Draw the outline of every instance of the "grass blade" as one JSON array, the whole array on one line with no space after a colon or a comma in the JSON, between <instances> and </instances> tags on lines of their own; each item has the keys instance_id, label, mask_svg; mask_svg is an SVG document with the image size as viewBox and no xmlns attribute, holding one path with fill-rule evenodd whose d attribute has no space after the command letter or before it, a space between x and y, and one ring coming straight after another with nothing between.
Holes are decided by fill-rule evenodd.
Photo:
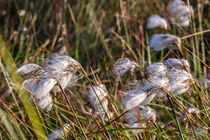
<instances>
[{"instance_id":1,"label":"grass blade","mask_svg":"<svg viewBox=\"0 0 210 140\"><path fill-rule=\"evenodd\" d=\"M3 61L8 69L9 73L9 75L13 80L14 84L14 88L17 92L18 93L21 100L24 106L24 108L27 113L32 125L34 129L35 132L36 130L36 135L38 139L40 139L47 138L47 137L41 123L40 119L38 115L35 107L30 99L30 97L26 91L21 90L21 83L23 80L16 72L16 65L13 59L11 54L7 48L2 38L2 36L0 36L0 54L2 58Z\"/></svg>"}]
</instances>

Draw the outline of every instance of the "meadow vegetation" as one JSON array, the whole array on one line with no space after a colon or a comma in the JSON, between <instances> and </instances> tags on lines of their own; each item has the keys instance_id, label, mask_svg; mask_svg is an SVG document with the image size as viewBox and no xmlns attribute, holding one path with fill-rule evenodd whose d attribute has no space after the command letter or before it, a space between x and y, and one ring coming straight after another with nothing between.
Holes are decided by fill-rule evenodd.
<instances>
[{"instance_id":1,"label":"meadow vegetation","mask_svg":"<svg viewBox=\"0 0 210 140\"><path fill-rule=\"evenodd\" d=\"M177 13L178 6L170 5L171 0L92 0L88 1L80 0L75 1L67 0L0 0L0 109L0 139L31 139L146 139L209 139L209 128L210 120L209 116L210 60L210 40L210 4L209 0L185 0L181 5L186 9L184 18L180 18L183 8ZM176 0L178 4L182 0Z\"/></svg>"}]
</instances>

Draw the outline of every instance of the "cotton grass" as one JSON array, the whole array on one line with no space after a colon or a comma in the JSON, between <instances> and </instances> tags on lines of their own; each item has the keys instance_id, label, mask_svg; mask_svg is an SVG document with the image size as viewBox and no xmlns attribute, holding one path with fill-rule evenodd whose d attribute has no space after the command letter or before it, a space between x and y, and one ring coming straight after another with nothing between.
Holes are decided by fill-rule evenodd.
<instances>
[{"instance_id":1,"label":"cotton grass","mask_svg":"<svg viewBox=\"0 0 210 140\"><path fill-rule=\"evenodd\" d=\"M189 71L190 67L188 62L184 59L178 59L172 58L174 59L168 59L162 62L161 64L160 62L151 64L152 65L147 66L146 71L146 72L148 76L144 84L144 86L138 85L134 85L136 86L132 89L125 92L125 96L126 96L124 100L126 109L130 109L134 108L139 105L147 105L156 97L161 98L165 98L167 94L166 92L170 92L174 95L176 96L188 91L188 90L190 86L194 81Z\"/></svg>"},{"instance_id":2,"label":"cotton grass","mask_svg":"<svg viewBox=\"0 0 210 140\"><path fill-rule=\"evenodd\" d=\"M186 27L189 26L190 22L190 17L193 13L193 9L192 7L187 5L181 0L175 0L171 2L170 1L169 8L170 19L172 23L177 25L180 26Z\"/></svg>"},{"instance_id":3,"label":"cotton grass","mask_svg":"<svg viewBox=\"0 0 210 140\"><path fill-rule=\"evenodd\" d=\"M153 34L150 39L149 41L150 45L150 48L154 50L155 51L159 51L166 48L175 49L179 48L181 44L181 40L180 37L174 35L168 34Z\"/></svg>"},{"instance_id":4,"label":"cotton grass","mask_svg":"<svg viewBox=\"0 0 210 140\"><path fill-rule=\"evenodd\" d=\"M90 87L88 91L89 102L91 106L91 107L93 110L95 116L100 117L104 119L106 116L107 113L108 117L112 117L112 113L109 111L108 107L108 103L109 103L107 98L108 94L108 92L105 86L106 85L101 84L99 85L95 85Z\"/></svg>"},{"instance_id":5,"label":"cotton grass","mask_svg":"<svg viewBox=\"0 0 210 140\"><path fill-rule=\"evenodd\" d=\"M69 127L71 126L68 124L64 124L63 129L64 130L60 129L55 129L53 133L52 133L48 136L49 138L49 140L59 140L63 139L68 132L68 129L71 129Z\"/></svg>"},{"instance_id":6,"label":"cotton grass","mask_svg":"<svg viewBox=\"0 0 210 140\"><path fill-rule=\"evenodd\" d=\"M126 72L131 71L131 72L134 71L135 67L136 69L137 63L127 58L121 58L117 60L114 64L112 71L110 73L111 76L120 76L120 77L124 75Z\"/></svg>"},{"instance_id":7,"label":"cotton grass","mask_svg":"<svg viewBox=\"0 0 210 140\"><path fill-rule=\"evenodd\" d=\"M45 109L48 111L50 111L52 107L52 102L53 104L52 98L50 94L50 91L54 89L54 90L58 92L61 91L61 88L65 89L67 87L72 83L72 76L73 78L76 82L76 73L80 68L81 67L79 63L71 57L63 55L55 55L49 59L46 59L40 66L36 64L26 64L21 67L17 69L17 72L21 74L26 75L28 79L27 79L23 82L22 87L23 88L27 90L36 98L37 104L40 108Z\"/></svg>"},{"instance_id":8,"label":"cotton grass","mask_svg":"<svg viewBox=\"0 0 210 140\"><path fill-rule=\"evenodd\" d=\"M131 110L125 115L126 119L128 122L128 127L130 128L134 128L130 130L129 131L133 133L137 133L142 132L142 129L146 128L146 125L148 121L152 121L155 122L156 120L156 111L150 107L146 106L139 106Z\"/></svg>"},{"instance_id":9,"label":"cotton grass","mask_svg":"<svg viewBox=\"0 0 210 140\"><path fill-rule=\"evenodd\" d=\"M157 15L153 15L149 17L147 21L147 29L151 29L159 27L166 29L167 29L167 23L165 19Z\"/></svg>"}]
</instances>

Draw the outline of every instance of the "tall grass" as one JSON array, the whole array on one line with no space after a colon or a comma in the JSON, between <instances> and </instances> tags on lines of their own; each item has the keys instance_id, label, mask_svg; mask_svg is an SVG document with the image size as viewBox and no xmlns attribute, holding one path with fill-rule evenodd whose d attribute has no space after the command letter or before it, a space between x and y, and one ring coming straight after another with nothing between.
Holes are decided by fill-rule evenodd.
<instances>
[{"instance_id":1,"label":"tall grass","mask_svg":"<svg viewBox=\"0 0 210 140\"><path fill-rule=\"evenodd\" d=\"M145 27L147 18L153 14L159 14L165 18L169 18L166 12L169 1L152 0L138 1L131 0L127 1L122 0L116 1L97 0L83 1L52 0L34 1L24 0L6 1L0 1L0 57L1 63L0 114L1 122L0 135L2 139L47 139L49 134L53 132L55 128L63 129L63 124L69 124L68 136L64 139L178 139L208 139L208 130L205 134L203 127L209 128L210 121L209 116L209 90L205 81L209 76L209 34L210 30L209 19L209 1L198 1L187 0L186 3L193 5L194 11L194 15L191 19L190 27L181 28L171 24L169 26L169 30L160 29L148 30ZM126 91L130 81L139 80L144 82L146 76L144 71L145 67L154 62L159 62L167 58L182 58L187 59L191 66L190 72L198 82L192 85L188 92L178 96L170 96L165 100L154 100L149 105L157 111L157 122L148 122L146 128L129 128L126 124L126 120L124 116L127 112L123 105L123 91ZM64 47L66 48L66 54L76 59L83 67L86 74L74 87L69 88L64 91L69 102L64 98L62 93L58 93L52 92L54 105L51 111L47 112L37 107L33 100L28 92L21 89L21 84L24 78L15 73L17 66L27 63L38 63L47 58L50 54L59 50ZM97 83L102 83L106 85L109 92L109 109L114 113L114 117L103 120L95 117L90 111L90 107L88 104L88 86ZM184 56L177 50L171 50L167 49L160 52L155 52L149 48L149 37L155 33L170 33L181 37ZM128 57L136 61L140 67L132 73L128 73L121 78L112 79L107 76L117 58ZM194 107L199 109L201 112L197 117L185 112L187 107ZM134 134L128 131L132 129L142 129L142 133ZM183 111L186 115L181 119L177 119L182 115ZM25 10L25 14L21 15L20 10Z\"/></svg>"}]
</instances>

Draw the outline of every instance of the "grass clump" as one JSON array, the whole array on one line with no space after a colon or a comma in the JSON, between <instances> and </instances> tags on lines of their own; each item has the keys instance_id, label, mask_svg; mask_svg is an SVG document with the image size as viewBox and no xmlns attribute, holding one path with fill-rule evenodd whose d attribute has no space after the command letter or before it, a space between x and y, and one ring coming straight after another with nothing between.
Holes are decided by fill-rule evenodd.
<instances>
[{"instance_id":1,"label":"grass clump","mask_svg":"<svg viewBox=\"0 0 210 140\"><path fill-rule=\"evenodd\" d=\"M2 139L121 139L208 139L209 119L209 50L208 35L210 31L208 22L209 18L208 10L210 3L206 1L177 0L173 1L125 1L121 0L108 2L104 0L81 1L49 0L41 1L18 0L14 1L0 1L0 46L1 64L0 109L1 127L0 131Z\"/></svg>"}]
</instances>

